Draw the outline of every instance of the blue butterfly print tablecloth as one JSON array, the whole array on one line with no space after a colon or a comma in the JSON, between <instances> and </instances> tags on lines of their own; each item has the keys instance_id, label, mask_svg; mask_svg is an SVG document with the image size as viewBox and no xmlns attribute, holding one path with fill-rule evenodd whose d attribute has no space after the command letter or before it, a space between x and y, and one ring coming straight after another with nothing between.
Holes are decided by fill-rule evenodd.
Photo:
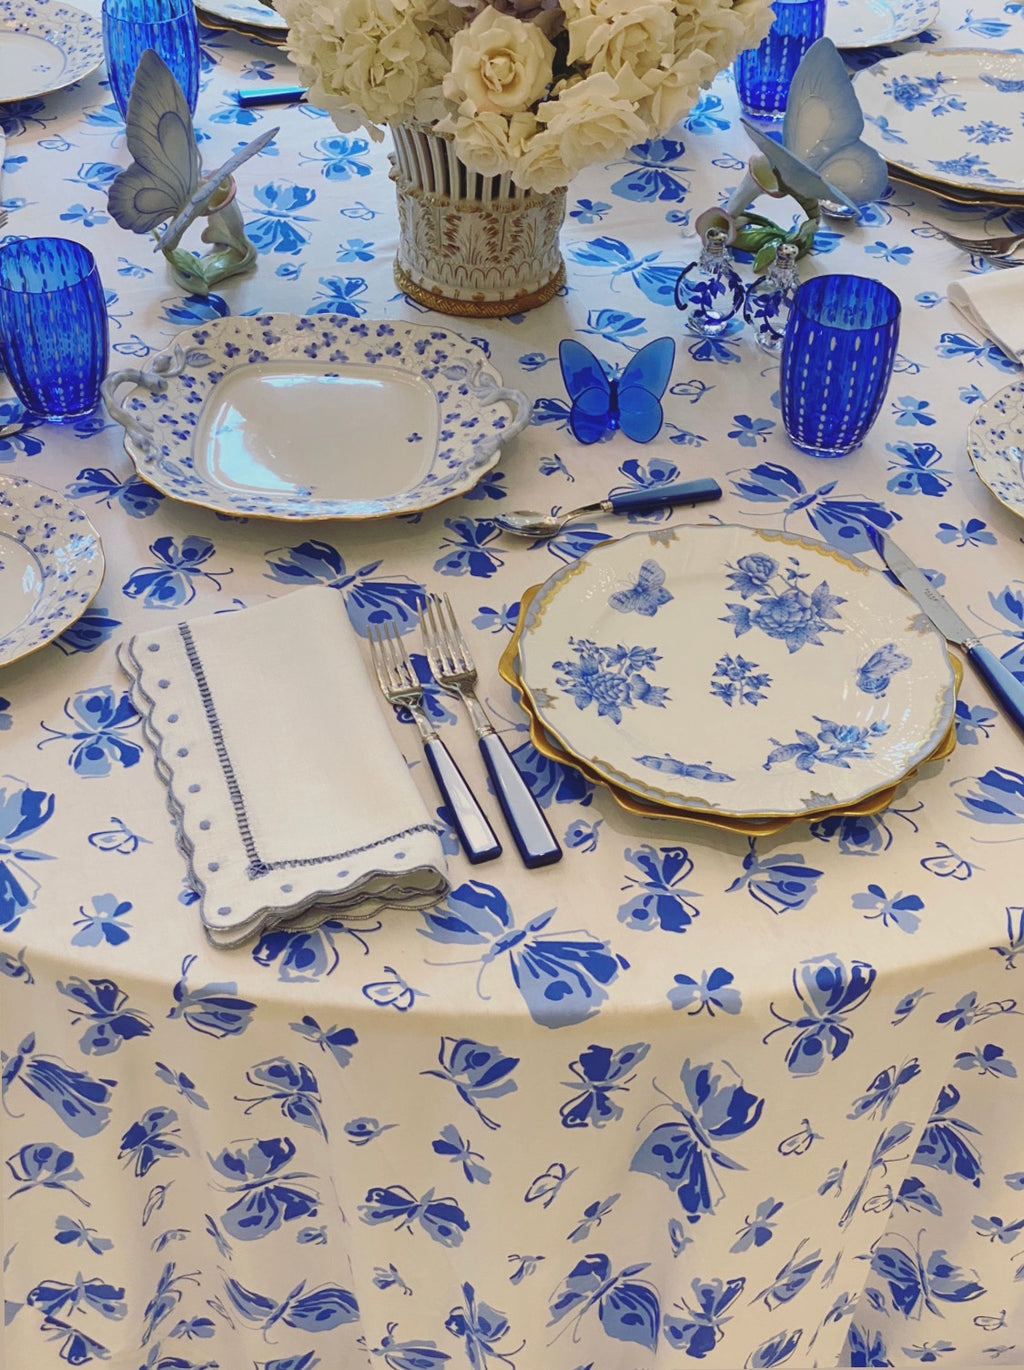
<instances>
[{"instance_id":1,"label":"blue butterfly print tablecloth","mask_svg":"<svg viewBox=\"0 0 1024 1370\"><path fill-rule=\"evenodd\" d=\"M976 409L1020 370L962 320L944 297L950 279L983 268L941 241L935 224L974 233L1022 226L1021 209L947 205L895 184L853 222L826 221L803 271L877 275L901 295L904 327L883 413L860 451L829 464L789 447L778 414L778 368L738 322L713 341L684 333L672 302L676 276L698 253L691 223L736 186L750 151L727 74L672 133L582 175L568 190L566 293L535 313L496 322L446 319L534 401L533 422L468 494L427 512L383 522L302 524L226 517L164 497L139 477L104 412L66 427L31 422L0 437L0 467L75 498L101 532L108 569L95 603L54 643L0 671L0 1201L5 1367L135 1370L300 1370L385 1365L397 1370L677 1370L681 1367L1024 1366L1024 744L970 670L959 691L953 756L925 765L876 816L823 816L759 838L631 815L577 771L539 755L497 666L524 592L614 533L712 520L793 532L874 563L869 531L889 529L994 651L1024 680L1024 527L972 474L963 435ZM426 684L425 707L498 821L467 721L430 679L415 623L425 590L449 594L479 663L482 693L566 852L561 864L528 873L509 842L499 862L472 868L448 841L452 892L433 910L267 934L232 952L206 946L147 744L114 654L126 635L275 597L314 583L342 594L357 633L393 621ZM182 296L148 243L109 221L105 190L129 157L102 71L53 96L0 106L6 142L1 239L55 232L85 242L97 257L109 304L112 368L141 366L179 332L234 313L329 313L355 320L423 320L391 278L397 227L386 149L307 106L242 109L237 88L295 78L282 51L229 32L205 31L197 126L207 166L274 123L282 132L238 174L238 197L260 266L207 298ZM645 446L610 431L586 446L573 438L557 345L571 336L622 374L641 347L668 335L677 345L658 437ZM494 520L503 509L555 509L709 474L725 491L717 505L570 525L547 543L511 539ZM918 43L999 50L1024 45L1024 10L952 2ZM725 727L768 690L749 637L723 658L711 683ZM780 735L778 765L857 765L846 740L808 720L807 745ZM877 696L900 680L906 658L882 645L862 663L856 687ZM650 572L623 590L623 624L651 623L665 589ZM388 717L432 814L438 807L412 722ZM20 413L0 380L0 429ZM678 754L713 763L711 738Z\"/></svg>"}]
</instances>

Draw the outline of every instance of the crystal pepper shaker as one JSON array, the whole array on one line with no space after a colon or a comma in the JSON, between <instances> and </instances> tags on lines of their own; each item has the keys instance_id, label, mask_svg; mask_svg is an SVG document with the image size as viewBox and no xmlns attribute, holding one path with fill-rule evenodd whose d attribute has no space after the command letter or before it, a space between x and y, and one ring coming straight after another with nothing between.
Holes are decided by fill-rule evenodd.
<instances>
[{"instance_id":1,"label":"crystal pepper shaker","mask_svg":"<svg viewBox=\"0 0 1024 1370\"><path fill-rule=\"evenodd\" d=\"M682 271L676 283L675 296L676 307L682 312L688 330L707 337L716 337L722 334L742 307L744 296L743 283L733 266L725 231L713 226L707 230L699 258Z\"/></svg>"},{"instance_id":2,"label":"crystal pepper shaker","mask_svg":"<svg viewBox=\"0 0 1024 1370\"><path fill-rule=\"evenodd\" d=\"M766 272L747 287L743 308L744 318L752 327L757 344L765 351L773 355L779 355L794 294L799 284L797 268L798 248L794 243L784 242L777 247L775 260Z\"/></svg>"}]
</instances>

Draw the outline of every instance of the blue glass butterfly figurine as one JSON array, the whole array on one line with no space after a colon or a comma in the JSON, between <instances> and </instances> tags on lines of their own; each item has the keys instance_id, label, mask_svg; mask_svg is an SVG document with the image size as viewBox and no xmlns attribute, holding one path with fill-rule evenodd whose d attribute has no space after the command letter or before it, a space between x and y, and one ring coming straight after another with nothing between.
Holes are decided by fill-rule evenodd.
<instances>
[{"instance_id":1,"label":"blue glass butterfly figurine","mask_svg":"<svg viewBox=\"0 0 1024 1370\"><path fill-rule=\"evenodd\" d=\"M603 363L584 345L574 339L564 339L559 346L559 358L562 375L571 402L570 427L574 436L582 443L589 445L616 431L637 442L650 442L660 430L663 422L661 399L667 387L675 357L675 342L665 337L650 342L636 353L621 371Z\"/></svg>"},{"instance_id":2,"label":"blue glass butterfly figurine","mask_svg":"<svg viewBox=\"0 0 1024 1370\"><path fill-rule=\"evenodd\" d=\"M142 55L130 95L126 117L126 140L134 162L112 180L108 193L108 211L119 226L135 233L154 233L157 248L163 252L177 283L190 293L206 296L215 284L256 264L256 248L246 236L241 211L236 203L233 173L274 138L279 129L266 130L205 178L190 111L175 77L157 53L148 48ZM200 215L208 219L201 238L211 249L201 257L177 246L186 230Z\"/></svg>"}]
</instances>

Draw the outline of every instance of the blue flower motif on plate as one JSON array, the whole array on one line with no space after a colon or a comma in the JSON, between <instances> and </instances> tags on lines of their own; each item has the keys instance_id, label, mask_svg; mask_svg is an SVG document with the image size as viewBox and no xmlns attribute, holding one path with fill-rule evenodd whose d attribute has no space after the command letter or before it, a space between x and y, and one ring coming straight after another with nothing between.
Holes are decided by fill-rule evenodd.
<instances>
[{"instance_id":1,"label":"blue flower motif on plate","mask_svg":"<svg viewBox=\"0 0 1024 1370\"><path fill-rule=\"evenodd\" d=\"M735 566L727 563L729 589L740 594L742 603L726 602L729 613L720 620L733 626L736 638L756 627L772 638L784 641L791 654L807 644L822 645L820 634L826 632L843 632L834 622L842 619L837 607L846 600L830 593L827 581L823 580L808 594L799 583L810 575L800 570L799 558L792 556L786 558L789 564L783 567L772 557L758 553L740 557ZM745 602L752 598L757 607L753 609Z\"/></svg>"},{"instance_id":2,"label":"blue flower motif on plate","mask_svg":"<svg viewBox=\"0 0 1024 1370\"><path fill-rule=\"evenodd\" d=\"M598 717L609 717L614 724L621 723L623 709L642 703L655 707L663 707L668 697L667 689L652 685L644 673L654 671L661 657L654 648L621 645L602 647L588 639L576 639L570 635L568 644L578 657L577 662L556 660L551 665L563 674L556 677L556 683L573 698L578 709L584 710L592 703L597 703Z\"/></svg>"},{"instance_id":3,"label":"blue flower motif on plate","mask_svg":"<svg viewBox=\"0 0 1024 1370\"><path fill-rule=\"evenodd\" d=\"M734 701L737 705L750 704L756 706L766 698L772 682L771 674L758 670L758 663L745 659L739 653L734 657L726 652L715 664L710 683L710 693L732 707Z\"/></svg>"},{"instance_id":4,"label":"blue flower motif on plate","mask_svg":"<svg viewBox=\"0 0 1024 1370\"><path fill-rule=\"evenodd\" d=\"M770 770L773 765L795 761L798 770L812 773L818 763L849 769L851 760L872 759L871 740L888 732L890 725L883 720L877 720L865 726L842 724L815 716L814 720L819 726L816 736L802 729L796 729L797 742L783 744L776 738L770 739L775 745L764 763L764 770Z\"/></svg>"}]
</instances>

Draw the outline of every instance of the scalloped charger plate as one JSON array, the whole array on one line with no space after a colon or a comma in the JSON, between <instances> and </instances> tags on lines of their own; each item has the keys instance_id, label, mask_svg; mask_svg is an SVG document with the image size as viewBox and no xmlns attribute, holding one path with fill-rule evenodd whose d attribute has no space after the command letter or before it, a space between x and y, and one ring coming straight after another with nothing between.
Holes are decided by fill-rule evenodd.
<instances>
[{"instance_id":1,"label":"scalloped charger plate","mask_svg":"<svg viewBox=\"0 0 1024 1370\"><path fill-rule=\"evenodd\" d=\"M519 644L519 678L531 713L559 748L595 778L647 805L718 820L759 821L849 810L899 782L943 747L954 714L956 678L944 641L912 600L883 575L813 540L729 525L701 525L635 535L599 546L546 581L526 611Z\"/></svg>"}]
</instances>

